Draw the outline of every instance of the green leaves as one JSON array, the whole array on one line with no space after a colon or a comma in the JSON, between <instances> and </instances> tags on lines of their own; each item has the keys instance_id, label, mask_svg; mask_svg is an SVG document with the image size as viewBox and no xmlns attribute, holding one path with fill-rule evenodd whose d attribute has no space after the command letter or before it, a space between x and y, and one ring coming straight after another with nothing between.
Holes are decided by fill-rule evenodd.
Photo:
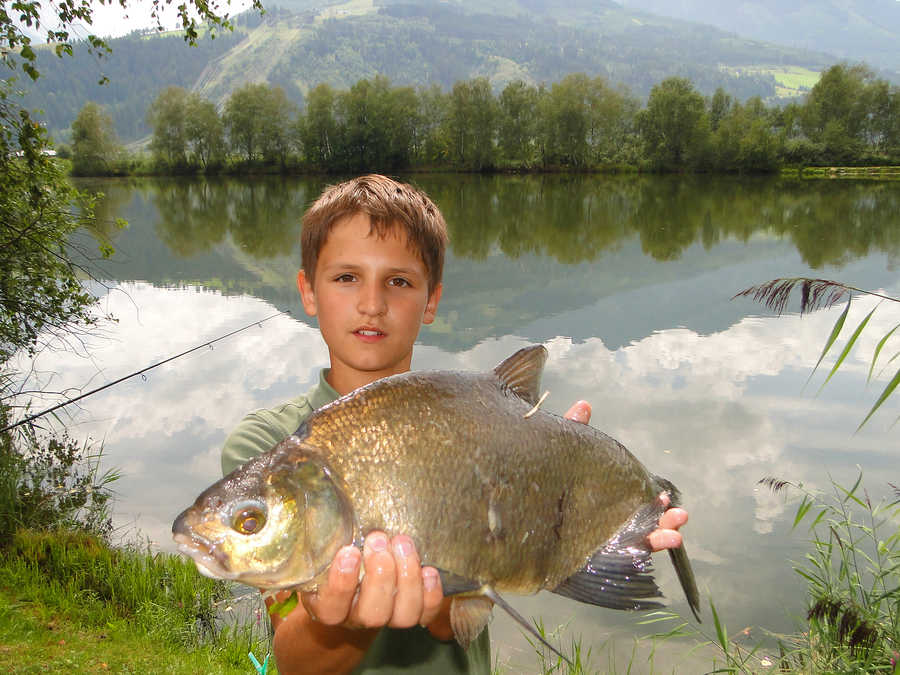
<instances>
[{"instance_id":1,"label":"green leaves","mask_svg":"<svg viewBox=\"0 0 900 675\"><path fill-rule=\"evenodd\" d=\"M900 370L898 370L883 391L874 405L857 429L858 432L874 413L894 391L900 382Z\"/></svg>"},{"instance_id":2,"label":"green leaves","mask_svg":"<svg viewBox=\"0 0 900 675\"><path fill-rule=\"evenodd\" d=\"M869 313L856 329L848 341L836 362L831 371L821 386L819 392L823 388L839 368L850 351L856 342L860 334L869 321L877 306L869 312ZM850 301L848 301L847 307L838 322L842 325L850 306ZM831 342L826 347L826 351L837 336L833 330ZM836 324L835 329L839 329Z\"/></svg>"},{"instance_id":3,"label":"green leaves","mask_svg":"<svg viewBox=\"0 0 900 675\"><path fill-rule=\"evenodd\" d=\"M830 307L844 294L853 293L878 297L883 301L900 302L900 300L883 294L864 290L832 280L799 278L777 279L746 289L733 297L752 297L780 313L785 308L790 292L798 286L802 288L801 308ZM818 391L822 390L842 366L881 303L878 303L859 323L847 341ZM808 385L813 376L840 336L849 314L853 296L850 295L846 305L833 326L820 355L804 386ZM856 430L860 430L891 395L900 383L900 369L894 375ZM867 376L867 382L871 381L875 366L884 347L900 326L898 323L879 340L874 350ZM894 361L900 353L889 359L888 364Z\"/></svg>"},{"instance_id":4,"label":"green leaves","mask_svg":"<svg viewBox=\"0 0 900 675\"><path fill-rule=\"evenodd\" d=\"M849 312L851 302L848 300L847 306L839 317L835 324L819 358L810 375L807 380L807 384L838 337L842 329Z\"/></svg>"}]
</instances>

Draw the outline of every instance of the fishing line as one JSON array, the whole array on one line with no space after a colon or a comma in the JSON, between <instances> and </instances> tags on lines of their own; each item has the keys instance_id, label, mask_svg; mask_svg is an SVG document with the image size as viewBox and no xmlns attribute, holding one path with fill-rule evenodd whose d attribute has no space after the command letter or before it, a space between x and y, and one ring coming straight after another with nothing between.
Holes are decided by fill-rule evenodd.
<instances>
[{"instance_id":1,"label":"fishing line","mask_svg":"<svg viewBox=\"0 0 900 675\"><path fill-rule=\"evenodd\" d=\"M66 406L118 384L139 374L146 382L146 372L164 364L206 347L212 349L213 344L255 326L260 326L265 322L273 318L290 313L286 311L282 311L251 323L187 350L129 374L78 396L62 402L41 412L35 414L0 429L0 433L4 433L17 427L23 425Z\"/></svg>"}]
</instances>

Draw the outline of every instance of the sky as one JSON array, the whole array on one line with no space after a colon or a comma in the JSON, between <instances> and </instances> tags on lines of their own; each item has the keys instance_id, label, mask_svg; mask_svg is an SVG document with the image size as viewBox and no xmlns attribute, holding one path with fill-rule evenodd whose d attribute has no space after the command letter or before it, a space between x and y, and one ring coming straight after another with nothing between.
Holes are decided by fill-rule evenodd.
<instances>
[{"instance_id":1,"label":"sky","mask_svg":"<svg viewBox=\"0 0 900 675\"><path fill-rule=\"evenodd\" d=\"M93 0L93 20L90 27L82 25L76 26L71 32L78 38L83 38L90 34L106 37L119 37L139 29L156 27L158 21L151 16L154 3L150 0L132 0L127 3L127 9L122 8L117 0L108 0L107 5ZM181 24L178 18L177 6L182 2L166 2L162 0L159 21L163 28L169 30L179 28ZM220 13L226 13L233 16L247 9L252 4L249 0L214 0L209 4L214 9L218 3ZM54 13L50 2L44 2L41 14L46 27L53 26ZM34 38L41 38L33 31L25 31Z\"/></svg>"}]
</instances>

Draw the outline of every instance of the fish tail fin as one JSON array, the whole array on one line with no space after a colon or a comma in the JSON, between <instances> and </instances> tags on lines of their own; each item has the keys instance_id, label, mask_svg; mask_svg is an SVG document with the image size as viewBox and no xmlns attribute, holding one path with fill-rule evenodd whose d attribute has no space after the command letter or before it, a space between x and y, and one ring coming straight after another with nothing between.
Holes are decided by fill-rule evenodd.
<instances>
[{"instance_id":1,"label":"fish tail fin","mask_svg":"<svg viewBox=\"0 0 900 675\"><path fill-rule=\"evenodd\" d=\"M574 668L573 662L544 638L532 624L528 622L525 618L503 599L493 588L486 586L482 590L485 596L487 597L509 614L520 626L542 644L566 662L570 667Z\"/></svg>"},{"instance_id":2,"label":"fish tail fin","mask_svg":"<svg viewBox=\"0 0 900 675\"><path fill-rule=\"evenodd\" d=\"M679 581L687 599L689 605L694 616L698 623L702 623L700 616L700 607L699 592L697 588L696 583L691 564L683 544L679 548L668 549L670 558L673 564Z\"/></svg>"}]
</instances>

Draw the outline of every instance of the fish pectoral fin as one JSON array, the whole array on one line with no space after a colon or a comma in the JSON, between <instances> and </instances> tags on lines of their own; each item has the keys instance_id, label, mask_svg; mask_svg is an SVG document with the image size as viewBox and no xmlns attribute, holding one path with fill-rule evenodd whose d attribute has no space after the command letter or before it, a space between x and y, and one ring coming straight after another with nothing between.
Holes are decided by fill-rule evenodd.
<instances>
[{"instance_id":1,"label":"fish pectoral fin","mask_svg":"<svg viewBox=\"0 0 900 675\"><path fill-rule=\"evenodd\" d=\"M482 583L437 567L442 586L443 595L448 596L469 593L477 590L482 587Z\"/></svg>"},{"instance_id":2,"label":"fish pectoral fin","mask_svg":"<svg viewBox=\"0 0 900 675\"><path fill-rule=\"evenodd\" d=\"M489 586L485 586L482 590L485 596L495 603L510 615L524 630L530 634L541 643L564 660L571 666L574 667L572 661L547 641L543 635L518 612L501 597L494 589Z\"/></svg>"},{"instance_id":3,"label":"fish pectoral fin","mask_svg":"<svg viewBox=\"0 0 900 675\"><path fill-rule=\"evenodd\" d=\"M660 603L646 599L663 596L651 573L652 569L651 552L648 536L658 525L659 517L665 509L660 500L656 499L638 510L603 547L594 553L583 568L565 580L551 592L586 603L617 609L631 609L640 610L662 607Z\"/></svg>"},{"instance_id":4,"label":"fish pectoral fin","mask_svg":"<svg viewBox=\"0 0 900 675\"><path fill-rule=\"evenodd\" d=\"M533 345L519 350L494 368L494 372L504 386L529 403L533 406L537 405L540 395L539 386L542 373L548 354L547 350L541 345Z\"/></svg>"},{"instance_id":5,"label":"fish pectoral fin","mask_svg":"<svg viewBox=\"0 0 900 675\"><path fill-rule=\"evenodd\" d=\"M478 637L490 620L493 604L488 598L482 595L454 597L451 603L450 612L451 627L455 638L460 645L465 649Z\"/></svg>"}]
</instances>

